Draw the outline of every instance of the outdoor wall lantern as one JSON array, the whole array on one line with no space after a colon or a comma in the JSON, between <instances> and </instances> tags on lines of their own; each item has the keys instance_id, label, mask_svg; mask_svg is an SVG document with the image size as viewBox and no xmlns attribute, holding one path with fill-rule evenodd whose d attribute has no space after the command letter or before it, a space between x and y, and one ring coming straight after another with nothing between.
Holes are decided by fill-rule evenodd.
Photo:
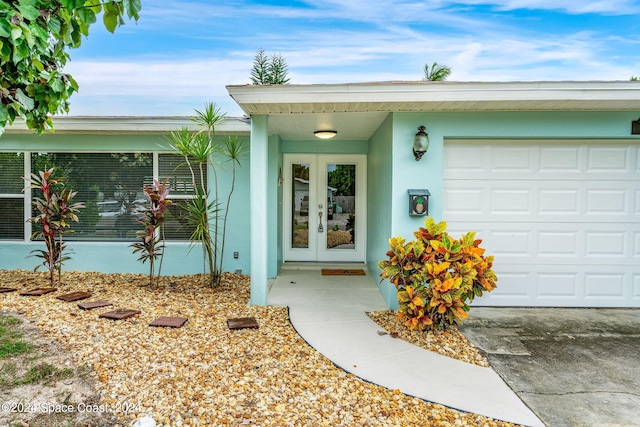
<instances>
[{"instance_id":1,"label":"outdoor wall lantern","mask_svg":"<svg viewBox=\"0 0 640 427\"><path fill-rule=\"evenodd\" d=\"M637 120L632 122L631 134L634 135L640 134L640 119Z\"/></svg>"},{"instance_id":2,"label":"outdoor wall lantern","mask_svg":"<svg viewBox=\"0 0 640 427\"><path fill-rule=\"evenodd\" d=\"M428 189L408 189L409 199L409 216L428 216L428 209L430 193Z\"/></svg>"},{"instance_id":3,"label":"outdoor wall lantern","mask_svg":"<svg viewBox=\"0 0 640 427\"><path fill-rule=\"evenodd\" d=\"M427 151L429 147L429 139L425 126L419 126L418 131L415 135L413 146L413 153L416 161L419 161L422 157Z\"/></svg>"},{"instance_id":4,"label":"outdoor wall lantern","mask_svg":"<svg viewBox=\"0 0 640 427\"><path fill-rule=\"evenodd\" d=\"M314 132L315 136L321 139L330 139L336 136L337 135L337 131L333 130L319 130Z\"/></svg>"}]
</instances>

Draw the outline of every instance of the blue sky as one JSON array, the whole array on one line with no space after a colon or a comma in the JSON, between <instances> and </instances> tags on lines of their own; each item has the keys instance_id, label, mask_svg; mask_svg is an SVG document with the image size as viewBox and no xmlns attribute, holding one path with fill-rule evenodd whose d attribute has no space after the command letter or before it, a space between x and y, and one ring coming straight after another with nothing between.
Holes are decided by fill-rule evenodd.
<instances>
[{"instance_id":1,"label":"blue sky","mask_svg":"<svg viewBox=\"0 0 640 427\"><path fill-rule=\"evenodd\" d=\"M80 91L71 98L71 115L189 115L206 102L215 102L231 116L241 116L242 112L226 93L225 85L247 83L255 52L262 48L269 54L281 53L287 61L291 82L300 84L422 80L424 64L435 61L452 67L451 81L623 80L640 75L640 0L460 0L404 1L400 0L212 1L142 0L143 9L137 23L131 21L111 35L97 22L81 47L70 52L71 60L66 69L79 83Z\"/></svg>"}]
</instances>

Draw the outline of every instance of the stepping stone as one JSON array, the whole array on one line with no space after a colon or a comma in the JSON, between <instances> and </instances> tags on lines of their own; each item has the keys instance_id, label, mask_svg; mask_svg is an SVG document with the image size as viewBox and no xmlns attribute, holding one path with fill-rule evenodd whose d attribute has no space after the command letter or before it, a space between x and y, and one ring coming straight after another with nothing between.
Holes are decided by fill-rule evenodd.
<instances>
[{"instance_id":1,"label":"stepping stone","mask_svg":"<svg viewBox=\"0 0 640 427\"><path fill-rule=\"evenodd\" d=\"M178 317L167 317L161 316L148 325L150 326L165 327L179 328L183 326L188 320L188 318Z\"/></svg>"},{"instance_id":2,"label":"stepping stone","mask_svg":"<svg viewBox=\"0 0 640 427\"><path fill-rule=\"evenodd\" d=\"M114 305L113 304L106 301L94 301L90 302L78 303L78 307L85 310L89 310L102 307L110 306Z\"/></svg>"},{"instance_id":3,"label":"stepping stone","mask_svg":"<svg viewBox=\"0 0 640 427\"><path fill-rule=\"evenodd\" d=\"M112 311L104 313L99 316L101 318L107 318L117 320L123 320L134 316L141 313L141 310L125 309L117 309Z\"/></svg>"},{"instance_id":4,"label":"stepping stone","mask_svg":"<svg viewBox=\"0 0 640 427\"><path fill-rule=\"evenodd\" d=\"M20 292L20 295L25 296L39 296L56 291L58 289L56 288L38 288L27 291Z\"/></svg>"},{"instance_id":5,"label":"stepping stone","mask_svg":"<svg viewBox=\"0 0 640 427\"><path fill-rule=\"evenodd\" d=\"M14 288L0 287L0 293L6 293L15 291L18 289Z\"/></svg>"},{"instance_id":6,"label":"stepping stone","mask_svg":"<svg viewBox=\"0 0 640 427\"><path fill-rule=\"evenodd\" d=\"M71 293L58 296L57 298L66 302L71 302L89 298L92 294L88 292L78 291L77 292L73 292Z\"/></svg>"},{"instance_id":7,"label":"stepping stone","mask_svg":"<svg viewBox=\"0 0 640 427\"><path fill-rule=\"evenodd\" d=\"M238 329L243 329L247 328L254 329L260 328L255 318L256 317L249 317L245 318L236 318L227 320L228 328L233 330Z\"/></svg>"}]
</instances>

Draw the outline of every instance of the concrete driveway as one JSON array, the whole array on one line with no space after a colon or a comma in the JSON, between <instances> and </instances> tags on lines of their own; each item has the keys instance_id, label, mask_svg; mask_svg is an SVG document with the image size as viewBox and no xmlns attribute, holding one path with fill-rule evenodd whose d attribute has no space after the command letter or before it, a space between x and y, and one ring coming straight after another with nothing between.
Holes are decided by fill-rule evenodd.
<instances>
[{"instance_id":1,"label":"concrete driveway","mask_svg":"<svg viewBox=\"0 0 640 427\"><path fill-rule=\"evenodd\" d=\"M460 329L468 339L485 353L493 368L546 425L551 427L604 426L614 427L640 426L640 309L619 309L495 308L473 307L469 318Z\"/></svg>"}]
</instances>

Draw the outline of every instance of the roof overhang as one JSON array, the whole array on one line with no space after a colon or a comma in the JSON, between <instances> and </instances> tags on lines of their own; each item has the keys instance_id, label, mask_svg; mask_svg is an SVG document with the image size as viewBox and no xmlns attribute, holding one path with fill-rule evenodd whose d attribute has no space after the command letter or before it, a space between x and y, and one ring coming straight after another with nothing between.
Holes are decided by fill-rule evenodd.
<instances>
[{"instance_id":1,"label":"roof overhang","mask_svg":"<svg viewBox=\"0 0 640 427\"><path fill-rule=\"evenodd\" d=\"M390 112L477 112L500 111L640 111L640 81L583 82L570 81L565 82L381 82L319 85L249 85L227 86L227 91L247 115L269 114L269 133L281 135L282 139L298 140L313 139L313 131L324 129L338 130L338 140L367 140Z\"/></svg>"},{"instance_id":2,"label":"roof overhang","mask_svg":"<svg viewBox=\"0 0 640 427\"><path fill-rule=\"evenodd\" d=\"M93 116L87 117L75 116L57 116L53 118L55 134L166 134L172 131L187 128L194 131L200 129L190 117L179 116L167 117L156 116L142 117ZM228 118L216 125L214 133L225 135L249 135L251 128L249 118ZM28 128L23 120L16 120L12 125L6 127L5 132L10 134L25 133L34 133Z\"/></svg>"},{"instance_id":3,"label":"roof overhang","mask_svg":"<svg viewBox=\"0 0 640 427\"><path fill-rule=\"evenodd\" d=\"M597 111L615 110L619 111L640 110L640 81L586 82L563 82L392 82L315 85L254 85L226 86L229 93L247 115L262 114L333 113L356 112L426 112L459 111Z\"/></svg>"}]
</instances>

